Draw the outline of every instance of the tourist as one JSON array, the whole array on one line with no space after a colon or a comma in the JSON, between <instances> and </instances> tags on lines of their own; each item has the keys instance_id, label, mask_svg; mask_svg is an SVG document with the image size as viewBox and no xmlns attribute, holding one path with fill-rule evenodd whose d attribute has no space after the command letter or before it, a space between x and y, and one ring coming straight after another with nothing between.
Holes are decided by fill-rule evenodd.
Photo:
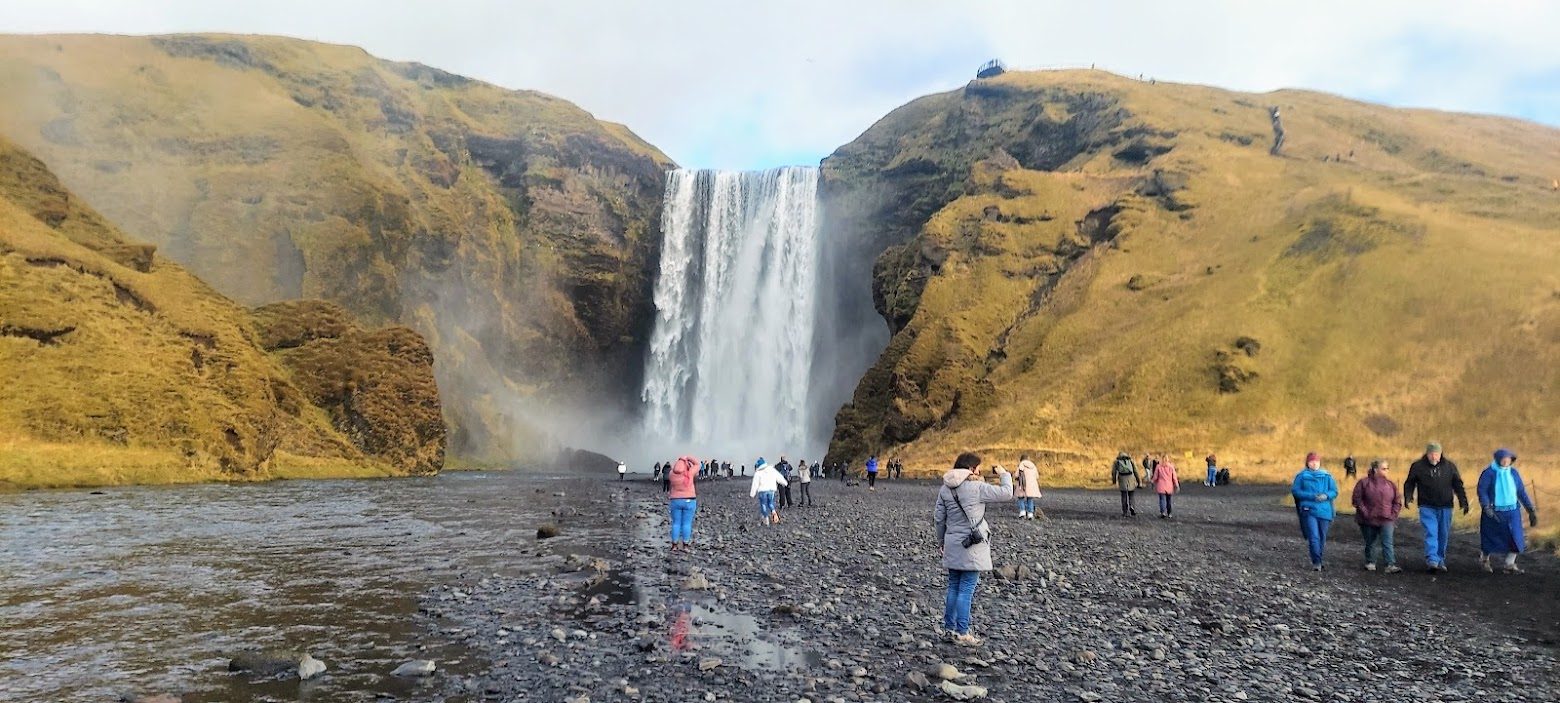
<instances>
[{"instance_id":1,"label":"tourist","mask_svg":"<svg viewBox=\"0 0 1560 703\"><path fill-rule=\"evenodd\" d=\"M686 456L679 459L669 473L670 489L671 538L673 551L691 551L691 540L694 518L697 507L695 483L694 479L697 468L697 461L692 457Z\"/></svg>"},{"instance_id":2,"label":"tourist","mask_svg":"<svg viewBox=\"0 0 1560 703\"><path fill-rule=\"evenodd\" d=\"M964 453L958 457L952 469L945 473L934 507L934 527L944 566L948 574L943 627L958 643L973 646L981 644L970 630L970 611L980 572L992 570L988 527L984 520L985 504L1013 500L1012 478L1007 472L998 470L1000 485L994 486L987 483L980 477L980 457L972 453Z\"/></svg>"},{"instance_id":3,"label":"tourist","mask_svg":"<svg viewBox=\"0 0 1560 703\"><path fill-rule=\"evenodd\" d=\"M848 462L843 461L838 463L839 476L839 480L843 483L847 481L849 472L848 467Z\"/></svg>"},{"instance_id":4,"label":"tourist","mask_svg":"<svg viewBox=\"0 0 1560 703\"><path fill-rule=\"evenodd\" d=\"M1143 476L1146 481L1150 476L1151 478L1152 471L1156 462L1151 453L1146 453L1142 460L1142 464Z\"/></svg>"},{"instance_id":5,"label":"tourist","mask_svg":"<svg viewBox=\"0 0 1560 703\"><path fill-rule=\"evenodd\" d=\"M1015 477L1015 487L1014 494L1017 499L1020 519L1034 519L1035 505L1035 500L1044 496L1040 491L1038 469L1028 458L1026 454L1022 454Z\"/></svg>"},{"instance_id":6,"label":"tourist","mask_svg":"<svg viewBox=\"0 0 1560 703\"><path fill-rule=\"evenodd\" d=\"M1211 487L1216 486L1218 471L1217 462L1217 458L1215 454L1210 454L1205 459L1207 467L1206 481L1205 485Z\"/></svg>"},{"instance_id":7,"label":"tourist","mask_svg":"<svg viewBox=\"0 0 1560 703\"><path fill-rule=\"evenodd\" d=\"M799 489L799 503L806 506L811 507L812 503L810 495L810 484L812 480L811 472L812 468L807 464L805 460L800 460L798 465Z\"/></svg>"},{"instance_id":8,"label":"tourist","mask_svg":"<svg viewBox=\"0 0 1560 703\"><path fill-rule=\"evenodd\" d=\"M1395 523L1402 508L1401 494L1398 485L1388 477L1389 463L1381 458L1371 462L1366 478L1358 482L1353 489L1351 502L1354 508L1356 521L1360 528L1364 545L1364 570L1375 571L1380 564L1387 573L1397 573L1402 570L1395 563L1394 539ZM1379 562L1376 556L1378 542L1380 555Z\"/></svg>"},{"instance_id":9,"label":"tourist","mask_svg":"<svg viewBox=\"0 0 1560 703\"><path fill-rule=\"evenodd\" d=\"M750 496L758 499L760 512L762 517L761 524L778 524L780 520L776 505L777 488L788 485L786 479L773 467L766 464L764 459L759 458L755 464L755 471L751 482Z\"/></svg>"},{"instance_id":10,"label":"tourist","mask_svg":"<svg viewBox=\"0 0 1560 703\"><path fill-rule=\"evenodd\" d=\"M1111 479L1117 486L1120 493L1122 514L1125 517L1132 517L1136 515L1134 500L1134 492L1141 487L1143 482L1138 472L1137 467L1126 452L1121 452L1114 463L1112 469ZM1145 467L1150 465L1150 459L1146 454L1143 462Z\"/></svg>"},{"instance_id":11,"label":"tourist","mask_svg":"<svg viewBox=\"0 0 1560 703\"><path fill-rule=\"evenodd\" d=\"M780 475L785 480L781 482L778 495L777 510L792 507L790 483L794 469L783 454L774 468Z\"/></svg>"},{"instance_id":12,"label":"tourist","mask_svg":"<svg viewBox=\"0 0 1560 703\"><path fill-rule=\"evenodd\" d=\"M671 481L671 471L673 467L673 463L669 461L663 464L662 479L662 492L666 493L670 491Z\"/></svg>"},{"instance_id":13,"label":"tourist","mask_svg":"<svg viewBox=\"0 0 1560 703\"><path fill-rule=\"evenodd\" d=\"M1159 510L1159 518L1164 519L1170 518L1173 512L1172 495L1179 490L1179 481L1175 466L1168 458L1156 465L1152 481L1152 485L1158 496Z\"/></svg>"},{"instance_id":14,"label":"tourist","mask_svg":"<svg viewBox=\"0 0 1560 703\"><path fill-rule=\"evenodd\" d=\"M878 471L878 458L874 455L869 457L866 464L866 469L869 488L869 491L875 491L875 483Z\"/></svg>"},{"instance_id":15,"label":"tourist","mask_svg":"<svg viewBox=\"0 0 1560 703\"><path fill-rule=\"evenodd\" d=\"M617 472L620 482L626 478L627 468L624 462L621 461L617 463Z\"/></svg>"},{"instance_id":16,"label":"tourist","mask_svg":"<svg viewBox=\"0 0 1560 703\"><path fill-rule=\"evenodd\" d=\"M746 477L746 466L747 465L743 464L740 467L740 476Z\"/></svg>"},{"instance_id":17,"label":"tourist","mask_svg":"<svg viewBox=\"0 0 1560 703\"><path fill-rule=\"evenodd\" d=\"M1313 451L1306 456L1305 467L1295 476L1291 489L1296 506L1301 531L1307 542L1311 564L1315 571L1322 571L1326 537L1334 516L1333 502L1339 494L1338 486L1332 476L1320 467L1320 456Z\"/></svg>"},{"instance_id":18,"label":"tourist","mask_svg":"<svg viewBox=\"0 0 1560 703\"><path fill-rule=\"evenodd\" d=\"M1518 574L1523 572L1516 564L1517 557L1525 548L1524 532L1519 507L1527 511L1529 526L1537 527L1537 517L1535 507L1527 492L1521 476L1515 467L1516 455L1504 448L1494 453L1494 461L1481 473L1475 490L1481 507L1480 529L1481 549L1481 568L1488 573L1494 571L1489 558L1495 554L1505 554L1503 572L1509 574Z\"/></svg>"},{"instance_id":19,"label":"tourist","mask_svg":"<svg viewBox=\"0 0 1560 703\"><path fill-rule=\"evenodd\" d=\"M1425 454L1411 465L1403 486L1403 497L1405 509L1414 502L1417 494L1419 504L1418 513L1424 534L1427 572L1446 572L1446 553L1452 526L1452 514L1454 498L1464 515L1470 511L1463 481L1455 463L1443 456L1441 443L1431 441L1427 446Z\"/></svg>"},{"instance_id":20,"label":"tourist","mask_svg":"<svg viewBox=\"0 0 1560 703\"><path fill-rule=\"evenodd\" d=\"M662 466L660 462L656 462L653 467L652 478L654 480L659 480Z\"/></svg>"},{"instance_id":21,"label":"tourist","mask_svg":"<svg viewBox=\"0 0 1560 703\"><path fill-rule=\"evenodd\" d=\"M1353 453L1351 452L1346 458L1343 463L1346 478L1351 479L1356 478L1357 470L1357 463Z\"/></svg>"}]
</instances>

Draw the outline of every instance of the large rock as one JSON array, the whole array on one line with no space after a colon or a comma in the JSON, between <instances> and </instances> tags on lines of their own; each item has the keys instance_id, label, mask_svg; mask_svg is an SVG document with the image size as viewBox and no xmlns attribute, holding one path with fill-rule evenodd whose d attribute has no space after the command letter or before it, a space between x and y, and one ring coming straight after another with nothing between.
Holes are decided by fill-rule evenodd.
<instances>
[{"instance_id":1,"label":"large rock","mask_svg":"<svg viewBox=\"0 0 1560 703\"><path fill-rule=\"evenodd\" d=\"M299 665L299 657L290 653L271 651L247 651L235 654L229 661L228 667L229 671L247 673L259 676L274 676L295 671Z\"/></svg>"},{"instance_id":2,"label":"large rock","mask_svg":"<svg viewBox=\"0 0 1560 703\"><path fill-rule=\"evenodd\" d=\"M398 666L392 673L392 675L405 677L423 677L432 675L436 669L436 663L430 660L410 660Z\"/></svg>"}]
</instances>

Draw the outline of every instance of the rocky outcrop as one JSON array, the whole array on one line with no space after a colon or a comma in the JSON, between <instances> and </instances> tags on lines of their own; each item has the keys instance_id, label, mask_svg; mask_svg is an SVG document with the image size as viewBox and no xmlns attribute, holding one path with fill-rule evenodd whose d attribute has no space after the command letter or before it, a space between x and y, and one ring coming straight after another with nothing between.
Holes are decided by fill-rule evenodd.
<instances>
[{"instance_id":1,"label":"rocky outcrop","mask_svg":"<svg viewBox=\"0 0 1560 703\"><path fill-rule=\"evenodd\" d=\"M658 217L668 159L621 125L604 123L564 100L533 92L508 90L417 64L385 61L350 47L255 36L181 35L160 37L36 36L0 38L0 126L49 163L72 188L124 229L248 306L304 297L331 300L364 325L405 324L425 335L441 360L438 370L455 448L468 456L498 459L513 453L510 439L524 428L512 409L532 401L572 401L611 408L637 399L645 341L654 316L651 294L658 257Z\"/></svg>"}]
</instances>

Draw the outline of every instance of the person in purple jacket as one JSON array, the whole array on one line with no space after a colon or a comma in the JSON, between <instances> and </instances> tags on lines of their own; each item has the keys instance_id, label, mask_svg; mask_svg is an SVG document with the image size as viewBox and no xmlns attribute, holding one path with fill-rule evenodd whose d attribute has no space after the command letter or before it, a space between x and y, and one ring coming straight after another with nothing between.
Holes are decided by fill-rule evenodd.
<instances>
[{"instance_id":1,"label":"person in purple jacket","mask_svg":"<svg viewBox=\"0 0 1560 703\"><path fill-rule=\"evenodd\" d=\"M1523 573L1516 565L1517 556L1525 550L1525 540L1519 507L1527 510L1529 526L1537 526L1536 509L1525 488L1522 477L1515 468L1516 455L1507 449L1500 449L1494 453L1494 461L1480 474L1476 491L1481 510L1480 525L1481 550L1480 565L1485 572L1492 572L1491 555L1505 554L1503 572L1510 574Z\"/></svg>"},{"instance_id":2,"label":"person in purple jacket","mask_svg":"<svg viewBox=\"0 0 1560 703\"><path fill-rule=\"evenodd\" d=\"M1388 476L1389 464L1386 460L1379 459L1372 462L1366 477L1356 483L1352 495L1352 504L1355 510L1355 518L1361 530L1364 546L1364 570L1377 571L1378 561L1375 556L1379 542L1380 562L1386 573L1398 573L1402 569L1395 563L1394 540L1395 525L1403 505L1398 484Z\"/></svg>"}]
</instances>

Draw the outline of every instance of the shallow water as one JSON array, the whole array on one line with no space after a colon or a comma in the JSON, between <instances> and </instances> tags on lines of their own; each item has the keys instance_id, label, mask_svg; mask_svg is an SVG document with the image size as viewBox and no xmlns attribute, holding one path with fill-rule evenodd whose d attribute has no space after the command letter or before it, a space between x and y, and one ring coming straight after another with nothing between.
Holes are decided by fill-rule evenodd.
<instances>
[{"instance_id":1,"label":"shallow water","mask_svg":"<svg viewBox=\"0 0 1560 703\"><path fill-rule=\"evenodd\" d=\"M606 535L579 479L552 479L514 473L452 473L432 478L122 488L103 491L33 492L0 496L0 701L116 700L121 693L184 692L186 701L359 701L387 693L403 700L464 700L442 692L442 681L480 667L455 637L432 637L413 621L419 594L459 573L518 574L534 568L537 524L555 521L568 525L562 536L544 543L548 549L579 550ZM229 653L246 647L308 651L331 667L323 680L253 682L225 671ZM411 657L434 659L443 673L431 682L398 680L387 672Z\"/></svg>"}]
</instances>

